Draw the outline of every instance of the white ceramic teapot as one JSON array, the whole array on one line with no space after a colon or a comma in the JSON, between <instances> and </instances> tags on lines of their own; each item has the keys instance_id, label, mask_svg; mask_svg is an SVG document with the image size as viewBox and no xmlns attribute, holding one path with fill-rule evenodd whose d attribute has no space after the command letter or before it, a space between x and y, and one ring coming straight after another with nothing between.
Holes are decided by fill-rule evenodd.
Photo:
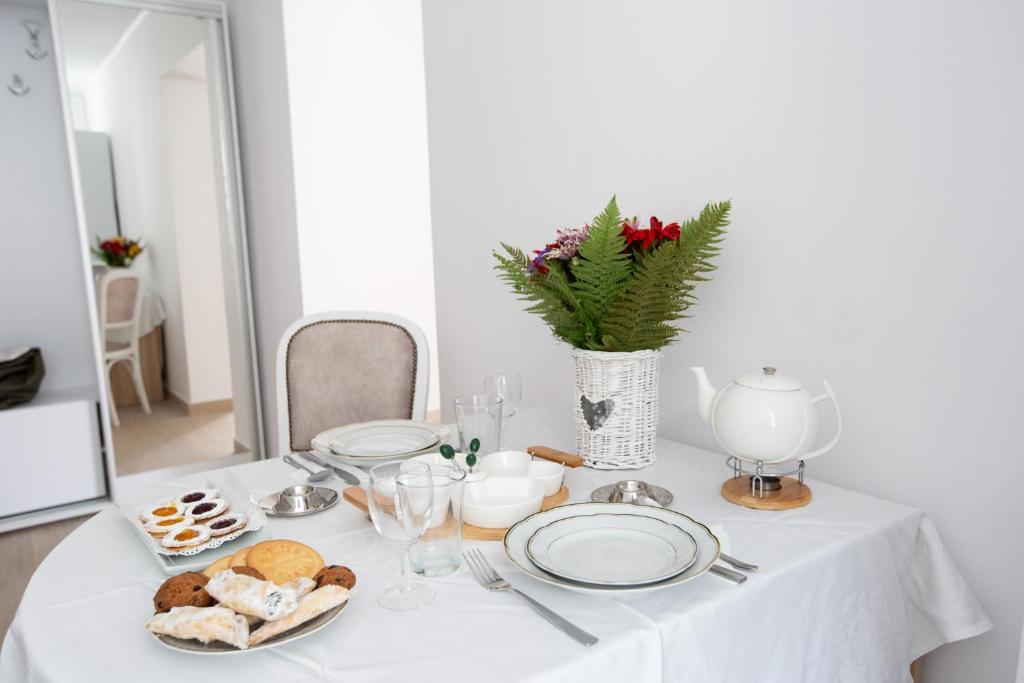
<instances>
[{"instance_id":1,"label":"white ceramic teapot","mask_svg":"<svg viewBox=\"0 0 1024 683\"><path fill-rule=\"evenodd\" d=\"M691 367L698 381L700 415L711 427L718 442L727 453L750 462L776 463L791 460L808 460L831 450L838 442L842 429L842 420L837 400L828 382L824 381L826 393L813 398L799 381L777 374L775 368L766 367L759 373L742 374L719 391L712 386L703 367ZM826 444L808 453L817 435L818 417L815 405L827 398L831 401L836 414L836 435Z\"/></svg>"}]
</instances>

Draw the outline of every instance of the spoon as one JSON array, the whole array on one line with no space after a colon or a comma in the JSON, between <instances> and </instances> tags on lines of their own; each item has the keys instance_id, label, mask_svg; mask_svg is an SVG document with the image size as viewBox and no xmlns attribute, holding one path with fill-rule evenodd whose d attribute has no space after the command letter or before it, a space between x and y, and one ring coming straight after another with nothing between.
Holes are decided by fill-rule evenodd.
<instances>
[{"instance_id":1,"label":"spoon","mask_svg":"<svg viewBox=\"0 0 1024 683\"><path fill-rule=\"evenodd\" d=\"M311 482L318 482L326 479L332 476L333 472L329 469L325 469L319 472L315 472L300 463L289 455L285 454L283 458L286 463L294 467L306 471L310 476L306 479Z\"/></svg>"}]
</instances>

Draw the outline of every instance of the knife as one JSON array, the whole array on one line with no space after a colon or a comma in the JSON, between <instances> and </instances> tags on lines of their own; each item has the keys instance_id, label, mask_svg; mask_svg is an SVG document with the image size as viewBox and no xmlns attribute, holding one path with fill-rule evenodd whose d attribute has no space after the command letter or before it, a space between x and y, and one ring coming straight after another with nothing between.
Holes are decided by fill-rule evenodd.
<instances>
[{"instance_id":1,"label":"knife","mask_svg":"<svg viewBox=\"0 0 1024 683\"><path fill-rule=\"evenodd\" d=\"M340 468L334 466L326 462L319 456L310 451L297 453L303 458L321 467L326 468L332 471L340 478L349 484L358 486L362 483L356 476Z\"/></svg>"},{"instance_id":2,"label":"knife","mask_svg":"<svg viewBox=\"0 0 1024 683\"><path fill-rule=\"evenodd\" d=\"M715 574L723 578L738 584L740 584L746 581L748 577L744 575L719 565L715 564L708 569L708 572Z\"/></svg>"},{"instance_id":3,"label":"knife","mask_svg":"<svg viewBox=\"0 0 1024 683\"><path fill-rule=\"evenodd\" d=\"M726 563L731 565L737 569L748 571L756 571L760 568L756 565L745 562L732 557L724 553L720 553L719 558Z\"/></svg>"}]
</instances>

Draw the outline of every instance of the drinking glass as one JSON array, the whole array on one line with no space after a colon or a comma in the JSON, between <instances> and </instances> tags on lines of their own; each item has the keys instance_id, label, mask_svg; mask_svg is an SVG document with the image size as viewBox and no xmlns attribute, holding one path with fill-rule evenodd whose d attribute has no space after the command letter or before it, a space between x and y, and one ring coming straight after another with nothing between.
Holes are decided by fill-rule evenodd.
<instances>
[{"instance_id":1,"label":"drinking glass","mask_svg":"<svg viewBox=\"0 0 1024 683\"><path fill-rule=\"evenodd\" d=\"M367 500L371 518L378 533L398 549L401 556L402 582L385 588L378 596L378 603L385 608L396 610L412 610L427 604L433 600L435 592L431 586L411 580L410 548L421 538L429 524L433 507L433 480L429 466L424 463L403 461L378 465L370 469Z\"/></svg>"},{"instance_id":2,"label":"drinking glass","mask_svg":"<svg viewBox=\"0 0 1024 683\"><path fill-rule=\"evenodd\" d=\"M466 477L466 471L459 467L448 465L430 465L433 484L433 507L429 525L420 542L414 545L411 550L412 569L416 574L430 577L448 575L460 566L462 547L462 509L464 485Z\"/></svg>"},{"instance_id":3,"label":"drinking glass","mask_svg":"<svg viewBox=\"0 0 1024 683\"><path fill-rule=\"evenodd\" d=\"M502 408L502 401L500 397L484 394L478 394L454 399L457 429L459 433L460 452L467 453L471 442L474 438L479 439L480 445L477 455L482 456L499 450L501 442Z\"/></svg>"},{"instance_id":4,"label":"drinking glass","mask_svg":"<svg viewBox=\"0 0 1024 683\"><path fill-rule=\"evenodd\" d=\"M515 370L497 370L484 373L483 378L483 393L496 396L502 399L502 420L501 437L499 449L504 450L508 447L509 437L509 427L508 422L516 413L520 405L522 397L522 381L520 373Z\"/></svg>"}]
</instances>

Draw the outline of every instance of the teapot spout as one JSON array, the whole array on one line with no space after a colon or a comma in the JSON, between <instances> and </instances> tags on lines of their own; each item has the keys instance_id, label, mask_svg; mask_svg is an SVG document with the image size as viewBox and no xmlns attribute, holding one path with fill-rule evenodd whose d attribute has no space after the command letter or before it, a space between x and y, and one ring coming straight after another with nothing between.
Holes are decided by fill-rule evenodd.
<instances>
[{"instance_id":1,"label":"teapot spout","mask_svg":"<svg viewBox=\"0 0 1024 683\"><path fill-rule=\"evenodd\" d=\"M703 367L691 367L690 369L696 377L698 382L698 400L699 412L701 417L705 423L709 423L712 404L717 391L712 385L709 380L706 372Z\"/></svg>"}]
</instances>

